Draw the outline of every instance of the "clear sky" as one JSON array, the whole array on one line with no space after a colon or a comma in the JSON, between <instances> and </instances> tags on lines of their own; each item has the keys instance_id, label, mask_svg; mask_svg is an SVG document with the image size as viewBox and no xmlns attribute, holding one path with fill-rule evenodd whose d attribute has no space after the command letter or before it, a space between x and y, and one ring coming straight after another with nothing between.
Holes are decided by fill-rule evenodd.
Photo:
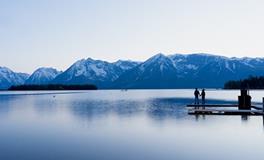
<instances>
[{"instance_id":1,"label":"clear sky","mask_svg":"<svg viewBox=\"0 0 264 160\"><path fill-rule=\"evenodd\" d=\"M264 0L0 0L0 66L5 66L17 71L21 71L30 73L37 68L43 66L54 67L61 70L65 70L69 66L77 60L88 57L112 61L120 59L144 60L157 53L161 52L165 54L202 52L222 55L230 57L233 56L241 57L245 56L256 57L264 57Z\"/></svg>"}]
</instances>

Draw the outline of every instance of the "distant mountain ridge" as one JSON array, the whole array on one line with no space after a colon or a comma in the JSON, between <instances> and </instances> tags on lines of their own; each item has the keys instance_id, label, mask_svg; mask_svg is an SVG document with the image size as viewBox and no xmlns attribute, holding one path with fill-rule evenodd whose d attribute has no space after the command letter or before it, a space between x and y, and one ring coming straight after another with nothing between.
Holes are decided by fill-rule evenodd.
<instances>
[{"instance_id":1,"label":"distant mountain ridge","mask_svg":"<svg viewBox=\"0 0 264 160\"><path fill-rule=\"evenodd\" d=\"M51 68L47 68L43 67L38 69L25 81L25 84L30 85L36 84L34 85L43 84L47 84L51 83L52 80L57 77L58 74L63 73L60 71L55 70L57 69Z\"/></svg>"},{"instance_id":2,"label":"distant mountain ridge","mask_svg":"<svg viewBox=\"0 0 264 160\"><path fill-rule=\"evenodd\" d=\"M95 60L90 58L80 60L76 62L63 72L60 72L52 68L40 68L33 73L30 77L26 74L16 73L4 67L0 68L0 89L5 89L11 85L28 84L94 84L100 88L111 89L145 89L188 88L202 87L205 88L224 88L224 83L230 80L237 80L246 78L251 75L256 76L264 76L264 58L250 58L246 57L242 58L238 58L234 57L230 58L222 56L201 53L193 54L176 54L167 56L161 53L156 55L143 62L136 62L128 60L120 60L112 63L100 60Z\"/></svg>"},{"instance_id":3,"label":"distant mountain ridge","mask_svg":"<svg viewBox=\"0 0 264 160\"><path fill-rule=\"evenodd\" d=\"M127 71L133 68L138 64L137 62L129 61L119 61L112 63L100 60L94 60L90 58L86 59L83 59L78 61L72 65L64 72L56 77L52 82L52 83L57 84L85 84L89 83L94 84L101 88L107 88L112 85L113 82L122 74L126 71Z\"/></svg>"},{"instance_id":4,"label":"distant mountain ridge","mask_svg":"<svg viewBox=\"0 0 264 160\"><path fill-rule=\"evenodd\" d=\"M14 72L10 69L6 67L0 67L0 89L6 89L13 85L20 85L24 83L25 81L29 76L29 74L23 73L18 73Z\"/></svg>"},{"instance_id":5,"label":"distant mountain ridge","mask_svg":"<svg viewBox=\"0 0 264 160\"><path fill-rule=\"evenodd\" d=\"M247 77L250 75L264 75L264 58L228 58L223 56L219 56L207 54L194 54L186 55L178 54L166 56L162 54L159 54L152 57L146 61L136 67L132 70L121 75L114 83L114 88L183 88L193 88L197 87L210 88L222 88L225 82L229 80L235 80Z\"/></svg>"}]
</instances>

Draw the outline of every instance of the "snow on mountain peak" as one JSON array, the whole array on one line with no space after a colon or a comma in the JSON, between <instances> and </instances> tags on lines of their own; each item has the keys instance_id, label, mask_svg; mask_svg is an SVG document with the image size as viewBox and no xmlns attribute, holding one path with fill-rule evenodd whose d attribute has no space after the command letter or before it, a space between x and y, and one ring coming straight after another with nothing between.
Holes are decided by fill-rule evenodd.
<instances>
[{"instance_id":1,"label":"snow on mountain peak","mask_svg":"<svg viewBox=\"0 0 264 160\"><path fill-rule=\"evenodd\" d=\"M52 83L73 84L85 84L89 83L97 85L100 87L108 87L117 80L120 83L122 87L127 86L135 86L144 88L144 84L150 86L149 82L156 79L156 83L164 81L164 82L169 81L166 85L170 85L169 83L179 80L178 86L185 85L185 80L189 80L196 83L196 79L200 80L201 85L205 85L203 77L210 82L207 86L219 86L228 79L234 79L246 77L250 74L255 75L263 75L264 58L250 58L246 57L242 58L236 58L234 57L230 58L223 56L219 56L211 54L202 53L186 54L176 54L167 56L161 53L159 53L148 59L144 62L135 62L128 60L120 60L111 63L106 61L91 59L93 58L82 59L76 62L64 72L60 74L54 68L39 68L28 78L27 82L34 82L34 84L45 83L52 81ZM0 67L0 88L11 86L9 85L23 84L28 75L21 73L16 73L5 67ZM139 86L136 85L137 81Z\"/></svg>"},{"instance_id":2,"label":"snow on mountain peak","mask_svg":"<svg viewBox=\"0 0 264 160\"><path fill-rule=\"evenodd\" d=\"M28 79L28 74L24 73L18 73L14 72L10 69L6 67L0 67L0 89L6 89L13 85L20 85L24 83L26 79L27 77Z\"/></svg>"},{"instance_id":3,"label":"snow on mountain peak","mask_svg":"<svg viewBox=\"0 0 264 160\"><path fill-rule=\"evenodd\" d=\"M161 53L160 53L158 54L157 54L150 58L145 62L143 64L144 66L148 65L152 63L160 63L158 64L163 63L171 60L170 59L170 58Z\"/></svg>"},{"instance_id":4,"label":"snow on mountain peak","mask_svg":"<svg viewBox=\"0 0 264 160\"><path fill-rule=\"evenodd\" d=\"M166 68L175 69L175 65L171 58L168 56L163 55L165 54L160 53L150 58L139 66L140 71L143 72L147 69L145 68L150 68L148 67L155 68L153 67L158 66L160 71L163 72Z\"/></svg>"},{"instance_id":5,"label":"snow on mountain peak","mask_svg":"<svg viewBox=\"0 0 264 160\"><path fill-rule=\"evenodd\" d=\"M116 62L111 63L106 61L99 60L95 60L91 58L86 58L88 59L83 59L78 61L75 63L69 68L64 72L62 74L55 78L54 83L58 83L77 84L84 84L91 83L96 85L100 87L102 86L106 86L110 83L117 79L121 74L130 69L134 68L134 67L139 64L137 62L120 60Z\"/></svg>"},{"instance_id":6,"label":"snow on mountain peak","mask_svg":"<svg viewBox=\"0 0 264 160\"><path fill-rule=\"evenodd\" d=\"M6 67L0 67L0 73L3 74L9 74L14 72L10 69Z\"/></svg>"},{"instance_id":7,"label":"snow on mountain peak","mask_svg":"<svg viewBox=\"0 0 264 160\"><path fill-rule=\"evenodd\" d=\"M152 60L153 61L163 59L168 57L166 56L162 53L159 53L155 55L148 60Z\"/></svg>"},{"instance_id":8,"label":"snow on mountain peak","mask_svg":"<svg viewBox=\"0 0 264 160\"><path fill-rule=\"evenodd\" d=\"M140 64L140 62L136 62L129 60L119 60L113 63L113 64L118 67L119 67L124 70L128 70L131 69L139 64Z\"/></svg>"},{"instance_id":9,"label":"snow on mountain peak","mask_svg":"<svg viewBox=\"0 0 264 160\"><path fill-rule=\"evenodd\" d=\"M39 68L35 71L33 73L26 81L25 84L47 84L51 82L57 75L61 73L62 72L55 70L57 69L52 68L43 67Z\"/></svg>"},{"instance_id":10,"label":"snow on mountain peak","mask_svg":"<svg viewBox=\"0 0 264 160\"><path fill-rule=\"evenodd\" d=\"M106 71L104 70L104 66L107 65L106 62L98 60L94 60L91 58L87 58L86 60L84 59L80 60L73 64L71 68L71 72L73 72L74 76L76 76L77 77L82 75L87 76L92 76L94 73L96 76L105 77L106 75Z\"/></svg>"}]
</instances>

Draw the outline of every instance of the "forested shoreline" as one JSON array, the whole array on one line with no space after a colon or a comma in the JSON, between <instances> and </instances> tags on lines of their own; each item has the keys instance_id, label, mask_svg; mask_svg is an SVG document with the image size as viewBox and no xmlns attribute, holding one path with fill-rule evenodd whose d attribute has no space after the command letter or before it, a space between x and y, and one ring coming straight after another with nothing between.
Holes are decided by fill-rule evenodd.
<instances>
[{"instance_id":1,"label":"forested shoreline","mask_svg":"<svg viewBox=\"0 0 264 160\"><path fill-rule=\"evenodd\" d=\"M46 85L22 85L12 86L7 90L12 91L17 91L34 90L96 90L98 89L97 86L91 84L81 85L71 85L55 84L50 84Z\"/></svg>"},{"instance_id":2,"label":"forested shoreline","mask_svg":"<svg viewBox=\"0 0 264 160\"><path fill-rule=\"evenodd\" d=\"M242 80L232 80L225 83L224 88L225 89L264 89L264 76L251 76L247 78Z\"/></svg>"}]
</instances>

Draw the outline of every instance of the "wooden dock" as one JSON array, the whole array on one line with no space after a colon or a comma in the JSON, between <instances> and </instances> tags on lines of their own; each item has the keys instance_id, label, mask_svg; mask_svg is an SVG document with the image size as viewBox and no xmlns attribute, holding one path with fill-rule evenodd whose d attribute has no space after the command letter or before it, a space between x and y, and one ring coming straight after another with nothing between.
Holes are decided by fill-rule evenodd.
<instances>
[{"instance_id":1,"label":"wooden dock","mask_svg":"<svg viewBox=\"0 0 264 160\"><path fill-rule=\"evenodd\" d=\"M254 106L253 107L251 101L252 97L249 94L249 90L247 89L242 89L240 90L241 94L242 95L238 96L238 102L234 104L190 104L186 106L186 107L191 109L188 109L188 114L192 114L197 115L201 114L203 115L207 114L208 115L262 115L263 117L264 113L264 96L262 99L262 107Z\"/></svg>"},{"instance_id":2,"label":"wooden dock","mask_svg":"<svg viewBox=\"0 0 264 160\"><path fill-rule=\"evenodd\" d=\"M238 104L189 104L185 107L195 107L199 108L206 107L230 107L228 108L233 107L238 107Z\"/></svg>"},{"instance_id":3,"label":"wooden dock","mask_svg":"<svg viewBox=\"0 0 264 160\"><path fill-rule=\"evenodd\" d=\"M258 110L236 110L232 109L234 110L227 109L229 110L223 109L204 109L200 108L198 109L190 109L188 110L188 114L195 115L201 114L206 115L264 115L262 111Z\"/></svg>"},{"instance_id":4,"label":"wooden dock","mask_svg":"<svg viewBox=\"0 0 264 160\"><path fill-rule=\"evenodd\" d=\"M261 107L253 106L250 107L253 109L249 110L240 110L236 108L238 108L238 104L204 104L206 105L198 104L200 105L194 104L190 104L185 107L190 108L189 110L188 108L188 114L195 115L200 115L198 114L207 115L264 115L264 113Z\"/></svg>"},{"instance_id":5,"label":"wooden dock","mask_svg":"<svg viewBox=\"0 0 264 160\"><path fill-rule=\"evenodd\" d=\"M200 104L196 105L198 104L190 104L185 107L191 108L195 107L196 108L201 108L205 107L214 108L214 107L216 108L220 107L223 108L228 107L226 108L238 107L238 104L203 104L205 105ZM251 108L258 110L262 110L262 108L260 107L255 106L251 106Z\"/></svg>"}]
</instances>

